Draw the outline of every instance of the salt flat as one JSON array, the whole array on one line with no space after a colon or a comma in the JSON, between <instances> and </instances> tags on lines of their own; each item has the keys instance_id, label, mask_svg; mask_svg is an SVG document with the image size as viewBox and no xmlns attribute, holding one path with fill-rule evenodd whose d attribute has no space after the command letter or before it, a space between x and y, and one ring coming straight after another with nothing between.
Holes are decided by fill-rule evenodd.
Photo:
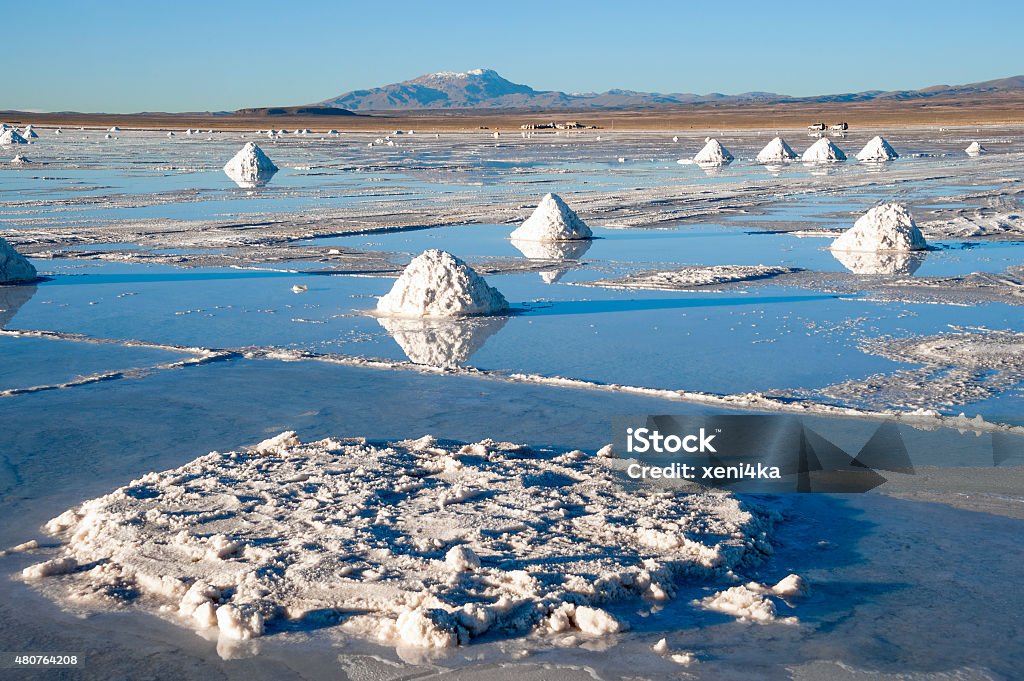
<instances>
[{"instance_id":1,"label":"salt flat","mask_svg":"<svg viewBox=\"0 0 1024 681\"><path fill-rule=\"evenodd\" d=\"M45 547L0 557L9 575L69 552L87 566L88 553L61 529L42 536L42 523L121 488L154 472L165 483L196 468L206 499L248 498L254 491L203 468L212 451L237 451L283 431L296 430L305 441L367 437L375 441L367 453L394 468L385 447L426 435L469 443L491 438L551 452L515 475L592 477L612 414L772 410L848 418L888 416L935 436L935 449L979 453L994 437L1019 438L1024 404L1020 317L1024 130L1018 128L857 130L833 141L851 156L845 163L761 165L753 159L776 131L552 134L494 139L473 134L403 135L371 148L372 134L260 136L224 132L168 138L163 132L39 130L25 164L0 166L0 234L31 259L45 278L29 287L0 287L1 344L18 365L0 374L0 469L5 547L36 537ZM676 580L667 603L614 589L591 603L629 626L586 628L565 611L565 631L535 630L540 617L437 657L399 650L402 636L380 625L341 633L334 620L281 616L250 646L194 637L174 612L164 621L146 614L167 606L140 584L127 547L100 583L110 600L69 606L65 594L88 574L45 577L35 585L72 613L90 612L83 624L19 581L4 581L6 631L27 628L47 643L97 648L97 623L123 622L113 645L182 652L180 678L203 678L203 667L251 663L219 659L258 654L267 674L315 675L341 651L389 674L457 675L469 665L511 665L511 676L554 663L570 678L598 660L605 678L676 673L685 668L650 647L664 636L673 653L696 655L687 673L737 679L751 663L764 678L790 678L786 665L857 661L851 674L900 671L1006 676L1006 650L988 655L976 637L1005 630L1017 598L1004 592L1020 573L1006 558L1020 519L977 512L1020 505L1020 489L966 487L982 501L963 502L955 475L900 480L858 499L720 498L695 513L709 522L729 504L748 504L755 517L777 518L761 557ZM469 264L507 299L511 313L482 319L385 319L370 314L414 255L442 248ZM910 257L845 258L828 251L829 243L874 204L894 199L908 205L932 248ZM794 617L800 624L753 624L723 611L693 606L744 582L770 586L792 572L810 581L809 597L791 603L769 595L780 620ZM558 193L593 230L591 241L534 248L507 239L549 191ZM971 654L928 657L936 642L892 613L918 598L946 599L938 637L968 637ZM220 168L249 140L259 144L279 170L265 186L239 188ZM944 553L921 548L896 578L885 570L905 558L899 535L943 536ZM686 165L711 133L737 158L725 167ZM901 155L886 163L857 163L852 156L878 133ZM956 618L1002 599L978 632L968 632ZM875 618L898 649L851 633ZM954 593L939 587L928 571L937 565L968 586ZM430 562L393 565L405 592ZM416 631L459 637L458 624L439 616ZM566 599L545 587L532 593L553 614ZM779 131L799 154L815 140L795 131ZM312 611L351 606L304 594ZM418 504L411 489L395 491L394 509ZM451 597L439 577L424 586L436 599ZM421 561L443 561L447 546L425 548ZM434 458L458 460L461 445L444 445ZM386 564L370 545L344 550ZM123 537L117 518L108 518L103 537ZM990 153L972 158L962 151L977 139ZM145 513L145 494L118 510ZM1011 480L1022 462L1010 457L1002 480ZM184 526L197 546L209 540L200 529ZM317 558L297 544L297 565ZM220 578L224 604L237 585ZM305 650L310 668L303 671L292 650ZM613 504L586 515L626 513ZM549 544L565 531L539 528ZM298 490L296 504L316 499L316 493ZM269 511L251 527L273 527ZM632 570L640 555L615 558ZM331 458L327 445L304 456ZM381 606L371 616L400 618ZM246 559L242 549L217 559ZM186 589L197 574L177 575ZM133 673L129 655L116 668ZM211 534L231 535L230 521Z\"/></svg>"}]
</instances>

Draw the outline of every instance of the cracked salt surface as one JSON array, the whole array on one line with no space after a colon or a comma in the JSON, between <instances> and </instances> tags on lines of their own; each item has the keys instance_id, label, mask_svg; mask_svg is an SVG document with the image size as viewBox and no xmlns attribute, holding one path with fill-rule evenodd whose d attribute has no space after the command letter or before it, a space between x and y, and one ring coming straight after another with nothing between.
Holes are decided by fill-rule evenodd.
<instances>
[{"instance_id":1,"label":"cracked salt surface","mask_svg":"<svg viewBox=\"0 0 1024 681\"><path fill-rule=\"evenodd\" d=\"M129 602L177 617L184 626L218 629L220 636L240 641L261 636L281 620L307 622L334 612L342 629L400 647L447 648L487 635L515 636L533 632L562 633L570 629L592 637L625 630L625 625L598 606L644 596L657 602L671 597L681 579L720 577L762 558L769 549L770 516L727 495L640 493L613 485L603 459L579 451L555 452L490 441L447 447L428 437L387 446L329 439L302 445L294 432L285 432L246 451L210 454L174 470L148 474L115 492L68 511L46 524L46 532L65 542L59 555L23 569L22 577L79 607L104 607ZM747 618L748 607L757 607L757 621L774 620L774 608L761 596L757 606L737 606L736 617Z\"/></svg>"},{"instance_id":2,"label":"cracked salt surface","mask_svg":"<svg viewBox=\"0 0 1024 681\"><path fill-rule=\"evenodd\" d=\"M867 406L882 404L908 408L940 406L945 409L982 401L989 397L1017 392L1024 383L1024 334L986 329L955 328L953 332L932 336L916 336L901 338L884 337L866 340L861 347L865 352L886 357L898 362L919 366L849 381L822 389L823 394Z\"/></svg>"}]
</instances>

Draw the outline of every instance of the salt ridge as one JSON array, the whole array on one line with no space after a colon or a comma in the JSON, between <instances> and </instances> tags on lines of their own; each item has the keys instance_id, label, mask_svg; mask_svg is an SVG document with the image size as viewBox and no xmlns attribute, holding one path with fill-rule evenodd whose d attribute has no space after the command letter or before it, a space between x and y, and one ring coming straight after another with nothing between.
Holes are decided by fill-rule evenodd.
<instances>
[{"instance_id":1,"label":"salt ridge","mask_svg":"<svg viewBox=\"0 0 1024 681\"><path fill-rule=\"evenodd\" d=\"M450 368L396 360L379 359L274 347L248 347L235 350L199 348L175 345L96 338L79 334L40 330L0 329L0 336L28 337L102 344L112 343L192 353L197 356L167 367L175 368L242 357L249 359L293 362L311 361L380 370L403 370L432 374L451 373L493 380L639 395L689 403L713 405L721 408L818 415L845 418L894 420L912 427L927 430L947 428L978 433L997 432L1024 435L1024 426L985 420L981 415L945 415L932 408L897 409L893 408L870 409L773 395L762 392L732 393L716 393L682 389L658 388L616 383L604 383L578 378L486 370L469 367ZM134 374L127 372L122 374L103 374L86 381L91 382L123 377L131 378ZM42 385L37 387L7 391L12 394L49 390L60 386Z\"/></svg>"}]
</instances>

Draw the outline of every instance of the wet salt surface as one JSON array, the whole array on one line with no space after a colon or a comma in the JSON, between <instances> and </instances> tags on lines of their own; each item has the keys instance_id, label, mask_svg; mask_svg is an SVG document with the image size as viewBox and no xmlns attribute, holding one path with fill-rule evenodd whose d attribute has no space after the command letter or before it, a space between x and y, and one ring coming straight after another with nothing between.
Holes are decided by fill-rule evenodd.
<instances>
[{"instance_id":1,"label":"wet salt surface","mask_svg":"<svg viewBox=\"0 0 1024 681\"><path fill-rule=\"evenodd\" d=\"M685 389L727 394L752 391L819 389L838 382L910 366L859 350L859 341L880 336L930 335L945 332L952 320L943 306L886 303L770 285L712 293L633 291L546 283L534 273L489 276L518 312L495 324L451 323L435 332L440 337L478 336L473 354L452 361L492 371L528 373L665 389ZM8 324L9 328L77 333L104 339L134 339L150 343L228 349L262 346L386 359L421 361L414 347L418 327L430 332L433 322L406 324L403 336L391 336L386 325L368 313L394 280L377 277L321 276L286 272L213 268L195 269L115 264L83 265L50 261L58 268ZM1013 309L999 303L956 309L956 324L1022 331ZM690 361L674 361L680 344L685 344ZM294 294L291 287L299 282L310 287L305 293ZM551 343L549 339L571 337L574 343Z\"/></svg>"},{"instance_id":2,"label":"wet salt surface","mask_svg":"<svg viewBox=\"0 0 1024 681\"><path fill-rule=\"evenodd\" d=\"M631 230L594 228L595 238L590 241L555 245L565 262L565 281L585 281L604 276L609 272L619 273L684 265L730 265L773 264L825 272L844 272L848 270L827 249L834 237L808 237L783 234L745 233L727 224L692 224L677 229ZM325 248L337 247L416 254L431 247L445 249L462 258L525 257L540 260L549 259L530 249L531 243L509 240L509 225L465 225L458 226L346 237L328 237L299 242L303 245ZM951 276L977 272L1000 272L1021 262L1022 246L1012 243L973 243L933 241L930 250L920 255L921 266L913 273L918 276ZM870 204L843 203L853 216L857 207ZM834 220L824 226L849 227L853 220L837 224ZM799 211L800 207L789 207L786 213ZM573 267L578 262L586 267Z\"/></svg>"},{"instance_id":3,"label":"wet salt surface","mask_svg":"<svg viewBox=\"0 0 1024 681\"><path fill-rule=\"evenodd\" d=\"M667 636L673 649L694 651L701 663L693 671L697 678L745 678L788 679L792 666L823 660L862 672L853 678L877 678L877 672L943 674L965 667L989 671L985 678L1013 678L1013 660L1020 648L1014 635L999 647L984 644L992 632L961 614L973 611L979 601L988 604L984 621L1002 632L1015 632L1018 600L990 576L1015 574L1012 539L1021 521L872 496L848 499L818 497L780 503L788 516L788 530L777 535L777 554L752 575L767 582L796 568L811 579L812 594L782 614L799 613L800 626L740 624L716 613L696 614L682 607L691 597L703 597L713 586L688 584L666 609L650 615L649 604L633 603L614 609L617 616L631 623L632 631L564 648L540 642L485 641L426 663L411 658L404 662L390 650L357 641L333 640L327 630L304 632L277 631L252 644L232 645L210 641L161 621L130 612L93 615L84 621L59 611L35 594L20 590L5 596L1 609L31 608L36 617L26 627L38 642L88 651L92 665L107 674L114 670L134 670L143 654L149 666L165 655L164 670L182 669L175 678L200 678L211 669L251 669L252 678L279 678L286 673L307 679L334 675L340 659L342 667L439 674L444 678L459 678L459 668L478 675L493 669L496 678L524 678L533 665L548 665L547 679L553 669L572 679L574 664L601 669L602 678L660 678L676 670L649 649L656 640ZM981 545L964 539L980 532L999 539ZM20 566L27 557L3 562ZM964 645L943 645L951 637ZM910 542L924 551L907 551ZM921 575L938 576L922 583Z\"/></svg>"},{"instance_id":4,"label":"wet salt surface","mask_svg":"<svg viewBox=\"0 0 1024 681\"><path fill-rule=\"evenodd\" d=\"M551 254L506 239L514 224L480 224L292 242L317 249L339 247L388 253L397 266L427 247L443 247L485 268L491 260L566 258L537 273L490 277L524 312L500 324L486 325L452 362L500 371L523 371L637 385L723 392L822 388L830 383L897 368L893 362L858 351L858 339L872 335L937 334L949 322L1015 330L1014 311L996 303L972 308L873 302L849 295L772 286L770 282L718 292L681 293L616 291L568 286L647 270L692 265L779 265L823 273L844 273L844 265L827 250L829 239L771 233L772 225L841 229L877 200L897 198L915 205L961 209L967 196L1020 188L1014 161L1024 148L1017 130L951 130L858 131L834 140L851 155L877 132L884 132L903 157L894 163L763 166L750 162L772 132L715 134L738 158L731 166L712 170L674 163L703 145L703 134L631 134L602 131L482 141L474 135L396 136L396 147L366 146L376 135L289 136L279 139L220 132L167 139L162 132L125 131L106 141L102 132L69 130L58 139L45 129L32 150L40 165L24 168L0 167L0 224L12 230L55 222L55 230L73 232L75 225L141 219L205 220L218 216L262 214L275 219L298 211L379 202L396 207L498 200L511 208L526 207L548 188L564 192L626 192L691 184L706 194L777 186L783 198L749 210L731 211L727 201L681 223L657 223L666 229L609 229L621 220L588 215L586 200L578 206L600 238ZM18 316L23 328L84 333L104 338L214 347L274 346L393 359L439 357L416 346L417 330L404 329L392 339L378 321L360 314L391 284L389 279L308 276L209 269L173 270L132 265L82 268L54 260L55 279ZM1019 262L1019 243L934 240L913 275L917 278L1001 271ZM219 168L247 140L256 140L282 169L267 188L239 190ZM564 344L539 355L529 351L548 338L575 336L586 341L585 351ZM663 360L682 342L704 360L697 366ZM148 246L152 255L207 255L215 250ZM961 152L966 140L981 139L993 153L970 159ZM75 250L128 250L124 244L72 243ZM798 132L785 136L798 152L814 141ZM289 287L300 282L311 288L295 297ZM295 270L315 269L310 263L293 263ZM478 333L454 328L458 339Z\"/></svg>"},{"instance_id":5,"label":"wet salt surface","mask_svg":"<svg viewBox=\"0 0 1024 681\"><path fill-rule=\"evenodd\" d=\"M794 163L776 172L748 162L772 135L718 135L739 160L713 173L674 162L695 152L704 136L603 135L480 143L467 135L399 142L399 147L366 149L367 134L322 142L289 137L275 144L255 138L282 170L266 189L238 190L218 169L249 137L220 133L166 143L162 134L123 132L119 141L70 130L55 144L46 130L31 156L47 164L19 171L0 166L0 228L15 233L26 222L73 229L78 222L147 218L198 220L225 214L277 214L379 199L415 206L471 191L518 206L546 192L618 191L687 182L714 191L745 183L866 181L864 186L807 193L749 213L704 216L661 231L616 230L596 219L597 240L569 266L544 272L487 276L521 312L492 325L389 330L366 314L393 279L37 259L53 278L1 316L3 326L181 346L288 348L398 360L443 356L449 347L457 363L497 372L525 372L639 386L731 393L755 390L813 392L842 381L914 367L860 350L861 340L945 333L954 324L1021 331L1019 308L994 303L970 307L866 300L861 296L765 284L693 293L613 290L572 285L643 270L700 264L767 264L842 273L825 239L756 232L777 223L842 229L874 201L896 197L922 208L968 206L958 195L1000 188L985 169L1024 149L1019 134L931 131L885 134L905 158L877 169L852 162L821 169ZM86 498L101 495L143 473L178 466L212 449L232 449L291 428L309 439L331 435L394 439L427 434L469 441L485 437L594 449L609 440L608 418L621 413L710 413L710 408L645 397L303 362L234 358L211 364L155 371L145 376L3 398L0 416L0 516L4 546L28 539L42 522ZM812 596L795 610L803 626L758 628L711 613L695 616L681 605L708 592L695 583L663 612L642 617L635 602L616 611L635 631L578 649L538 644L524 662L595 665L613 676L659 676L682 669L651 653L650 645L667 632L673 649L696 651L702 661L693 673L710 678L791 678L784 666L826 659L869 671L938 673L968 667L1012 679L1022 637L1014 634L1021 599L1004 586L1020 579L1012 539L1019 535L1019 520L872 495L850 499L759 500L786 513L775 557L749 575L765 583L797 570L812 581ZM216 644L138 614L99 615L81 623L17 583L0 581L4 640L30 635L59 649L113 647L85 677L138 676L139 648L152 651L182 678L207 678L210 666L257 678L281 678L292 671L311 678L336 672L339 653L370 670L375 663L360 652L395 660L394 651L303 631L263 639L258 657L221 663ZM0 389L56 384L77 376L183 359L182 352L9 335L0 337L5 362ZM391 252L399 265L421 249L440 246L485 267L489 260L527 257L506 239L512 222L316 240L308 244ZM1021 244L938 240L914 277L1001 271L1020 262ZM942 411L983 414L989 421L1024 423L1020 386ZM509 664L520 643L497 642L456 652L446 666ZM980 139L994 154L967 160L960 152L970 139ZM852 156L874 132L867 132L834 141ZM2 571L14 572L35 559L7 555ZM935 449L947 452L956 434L940 430ZM798 153L813 140L787 136ZM978 603L986 605L983 626L976 626Z\"/></svg>"},{"instance_id":6,"label":"wet salt surface","mask_svg":"<svg viewBox=\"0 0 1024 681\"><path fill-rule=\"evenodd\" d=\"M147 367L182 359L182 354L154 348L135 348L116 345L81 345L46 339L0 337L0 350L5 366L0 383L0 393L22 390L38 386L72 382L81 377Z\"/></svg>"},{"instance_id":7,"label":"wet salt surface","mask_svg":"<svg viewBox=\"0 0 1024 681\"><path fill-rule=\"evenodd\" d=\"M772 557L743 576L770 583L795 570L810 580L812 593L779 613L800 616L800 626L743 624L716 613L698 613L684 604L715 589L708 582L685 583L677 597L659 611L643 600L620 604L612 611L632 626L629 632L567 648L540 641L486 641L429 662L403 662L392 649L331 636L329 630L277 631L251 644L230 646L134 611L94 614L83 620L11 580L0 580L0 613L40 646L86 652L90 663L82 678L109 678L115 671L133 677L156 660L178 679L208 678L211 669L246 670L254 679L335 675L338 663L407 672L477 671L499 664L508 678L524 678L533 665L583 665L602 670L602 678L659 677L676 670L649 648L666 635L673 649L694 651L702 662L692 670L699 678L791 678L786 668L819 660L837 661L867 672L943 672L970 665L1010 679L1020 637L1008 636L1001 646L983 645L990 626L1003 633L1014 631L1021 598L1005 590L1003 578L1018 571L1013 545L1021 521L872 495L859 496L752 497L751 501L784 513ZM503 386L474 378L396 373L327 365L310 374L301 363L241 361L156 374L150 380L100 384L44 395L21 396L0 413L0 432L19 431L18 444L6 447L0 475L0 511L21 521L0 526L0 543L6 546L28 538L53 512L109 490L111 483L183 463L210 446L226 448L293 427L313 438L332 433L392 440L425 432L446 432L459 439L514 438L527 423L557 445L595 447L607 440L607 417L620 413L709 413L708 409L640 397L559 390L535 386ZM937 443L963 443L968 462L983 464L984 453L970 448L975 435L921 434ZM35 418L42 405L67 415L59 432ZM15 571L38 558L24 554L0 557L4 571ZM973 611L986 602L986 628L962 614ZM383 406L403 414L403 420L381 419ZM476 409L482 399L492 404L486 412ZM940 645L951 637L963 646Z\"/></svg>"},{"instance_id":8,"label":"wet salt surface","mask_svg":"<svg viewBox=\"0 0 1024 681\"><path fill-rule=\"evenodd\" d=\"M829 176L873 177L884 184L892 165L849 162L824 167L792 162L776 170L750 162L772 132L718 136L739 159L727 168L706 169L675 164L677 158L691 156L704 142L699 134L681 135L678 144L662 133L632 134L601 131L526 139L508 137L495 144L480 141L479 136L457 135L397 137L397 147L365 147L377 134L357 133L321 139L317 136L289 136L273 141L261 136L222 132L168 140L161 132L124 131L117 140L105 140L99 131L67 131L59 139L46 130L32 147L35 165L23 168L0 167L0 188L18 191L16 205L36 195L53 200L199 190L216 206L191 207L181 203L165 204L161 217L192 217L231 210L278 212L345 199L338 192L387 190L386 185L397 183L395 191L411 200L474 186L488 188L529 183L542 187L554 183L564 192L684 183L715 185L738 182L770 182L780 177L792 180ZM963 155L959 140L980 136L969 130L941 133L925 130L890 137L902 155L898 168L930 168L941 162L949 175L984 164L991 156L974 160ZM268 188L253 192L239 191L219 169L247 140L259 143L281 169ZM866 142L874 131L853 133L836 141L851 154ZM1004 144L990 145L993 154L1021 152L1020 137L1012 136ZM80 217L117 217L98 206L78 208ZM790 134L789 140L799 152L814 141L808 137ZM24 214L0 203L0 214L16 219ZM915 158L924 149L934 157Z\"/></svg>"}]
</instances>

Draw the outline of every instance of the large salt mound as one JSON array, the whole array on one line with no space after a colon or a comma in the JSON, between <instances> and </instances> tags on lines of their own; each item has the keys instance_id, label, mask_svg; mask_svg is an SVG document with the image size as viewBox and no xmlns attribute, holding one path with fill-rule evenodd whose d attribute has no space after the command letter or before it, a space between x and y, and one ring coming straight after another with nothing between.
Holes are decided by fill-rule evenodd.
<instances>
[{"instance_id":1,"label":"large salt mound","mask_svg":"<svg viewBox=\"0 0 1024 681\"><path fill-rule=\"evenodd\" d=\"M965 152L970 155L979 155L988 152L978 141L973 141L965 150Z\"/></svg>"},{"instance_id":2,"label":"large salt mound","mask_svg":"<svg viewBox=\"0 0 1024 681\"><path fill-rule=\"evenodd\" d=\"M899 157L897 153L887 141L882 136L874 136L855 157L860 161L886 161L893 160Z\"/></svg>"},{"instance_id":3,"label":"large salt mound","mask_svg":"<svg viewBox=\"0 0 1024 681\"><path fill-rule=\"evenodd\" d=\"M826 137L822 137L804 152L802 158L803 162L822 162L843 161L847 158L844 152L833 144L830 139Z\"/></svg>"},{"instance_id":4,"label":"large salt mound","mask_svg":"<svg viewBox=\"0 0 1024 681\"><path fill-rule=\"evenodd\" d=\"M780 137L776 137L771 141L757 154L756 161L763 164L778 163L797 159L799 155Z\"/></svg>"},{"instance_id":5,"label":"large salt mound","mask_svg":"<svg viewBox=\"0 0 1024 681\"><path fill-rule=\"evenodd\" d=\"M31 281L37 278L37 272L34 266L23 256L19 253L4 239L0 237L0 284L17 283Z\"/></svg>"},{"instance_id":6,"label":"large salt mound","mask_svg":"<svg viewBox=\"0 0 1024 681\"><path fill-rule=\"evenodd\" d=\"M378 300L377 313L401 317L452 317L495 314L508 309L508 303L502 294L487 284L485 280L463 261L449 253L435 249L430 249L413 259L400 276L389 293Z\"/></svg>"},{"instance_id":7,"label":"large salt mound","mask_svg":"<svg viewBox=\"0 0 1024 681\"><path fill-rule=\"evenodd\" d=\"M600 605L640 597L658 601L673 597L680 580L725 576L767 553L770 523L732 495L636 490L613 485L609 460L577 451L563 453L486 440L472 445L441 445L432 438L374 446L361 439L323 440L305 445L290 431L245 451L207 454L177 469L148 474L105 496L90 500L48 522L44 531L63 541L57 552L21 574L51 597L80 609L115 608L131 602L187 627L214 632L227 641L262 636L269 621L319 627L341 619L340 629L402 648L450 648L496 630L503 636L570 631L594 637L626 628Z\"/></svg>"},{"instance_id":8,"label":"large salt mound","mask_svg":"<svg viewBox=\"0 0 1024 681\"><path fill-rule=\"evenodd\" d=\"M16 144L28 144L27 140L14 129L10 128L0 134L0 145L6 146Z\"/></svg>"},{"instance_id":9,"label":"large salt mound","mask_svg":"<svg viewBox=\"0 0 1024 681\"><path fill-rule=\"evenodd\" d=\"M240 186L250 188L266 184L278 170L277 166L272 162L259 146L252 142L247 142L243 147L223 168L225 173Z\"/></svg>"},{"instance_id":10,"label":"large salt mound","mask_svg":"<svg viewBox=\"0 0 1024 681\"><path fill-rule=\"evenodd\" d=\"M927 246L926 240L916 225L908 209L903 204L889 203L874 207L868 211L855 222L854 226L837 238L829 247L835 251L912 251L925 250Z\"/></svg>"},{"instance_id":11,"label":"large salt mound","mask_svg":"<svg viewBox=\"0 0 1024 681\"><path fill-rule=\"evenodd\" d=\"M731 162L734 158L732 154L715 138L707 138L705 146L693 157L693 162L697 164L710 166L725 165Z\"/></svg>"},{"instance_id":12,"label":"large salt mound","mask_svg":"<svg viewBox=\"0 0 1024 681\"><path fill-rule=\"evenodd\" d=\"M557 194L548 193L542 199L530 217L518 228L511 233L510 238L527 241L566 241L592 238L592 231L566 203Z\"/></svg>"},{"instance_id":13,"label":"large salt mound","mask_svg":"<svg viewBox=\"0 0 1024 681\"><path fill-rule=\"evenodd\" d=\"M37 139L39 136L35 131L31 125L27 125L23 132L22 136L27 139Z\"/></svg>"}]
</instances>

